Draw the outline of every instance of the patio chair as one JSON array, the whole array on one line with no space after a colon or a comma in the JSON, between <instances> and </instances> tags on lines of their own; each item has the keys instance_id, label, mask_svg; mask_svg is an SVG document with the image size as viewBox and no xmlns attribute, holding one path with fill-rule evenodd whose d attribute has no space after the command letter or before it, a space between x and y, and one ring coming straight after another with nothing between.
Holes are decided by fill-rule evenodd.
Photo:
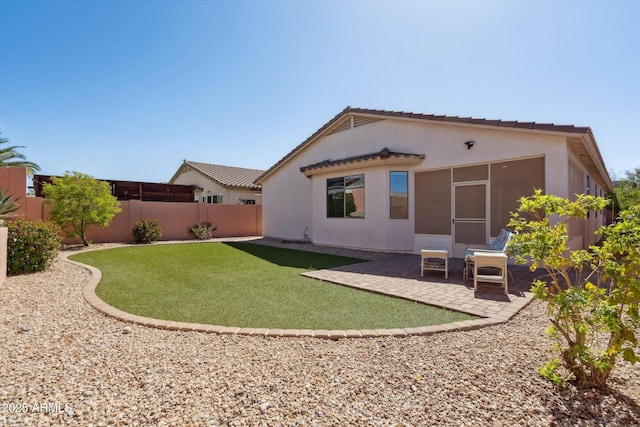
<instances>
[{"instance_id":1,"label":"patio chair","mask_svg":"<svg viewBox=\"0 0 640 427\"><path fill-rule=\"evenodd\" d=\"M509 230L502 229L498 236L492 241L488 248L467 248L464 255L465 265L463 272L463 279L467 280L472 272L473 274L474 268L475 257L477 253L501 254L505 254L509 243L514 234L508 231Z\"/></svg>"},{"instance_id":2,"label":"patio chair","mask_svg":"<svg viewBox=\"0 0 640 427\"><path fill-rule=\"evenodd\" d=\"M507 273L508 269L507 264L508 256L503 253L488 253L476 252L475 257L473 270L474 282L474 291L477 291L478 282L485 282L501 284L505 295L508 295L508 284ZM495 274L488 274L485 270L480 275L479 270L489 268L491 272L495 271Z\"/></svg>"}]
</instances>

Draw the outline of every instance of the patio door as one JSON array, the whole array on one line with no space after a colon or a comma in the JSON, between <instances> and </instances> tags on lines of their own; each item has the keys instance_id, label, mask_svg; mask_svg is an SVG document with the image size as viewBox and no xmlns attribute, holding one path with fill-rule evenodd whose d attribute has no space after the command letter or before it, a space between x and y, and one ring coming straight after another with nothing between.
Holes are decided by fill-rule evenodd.
<instances>
[{"instance_id":1,"label":"patio door","mask_svg":"<svg viewBox=\"0 0 640 427\"><path fill-rule=\"evenodd\" d=\"M452 252L452 256L458 258L463 258L466 247L482 247L487 244L489 232L488 215L488 186L486 181L473 181L475 182L454 183L453 187L452 202L452 210L453 214L452 223L452 233L453 239Z\"/></svg>"}]
</instances>

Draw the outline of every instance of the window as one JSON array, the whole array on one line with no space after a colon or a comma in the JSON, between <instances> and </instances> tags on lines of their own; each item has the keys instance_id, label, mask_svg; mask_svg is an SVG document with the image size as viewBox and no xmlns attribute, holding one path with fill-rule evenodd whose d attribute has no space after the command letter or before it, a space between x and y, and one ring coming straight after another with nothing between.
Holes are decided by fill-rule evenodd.
<instances>
[{"instance_id":1,"label":"window","mask_svg":"<svg viewBox=\"0 0 640 427\"><path fill-rule=\"evenodd\" d=\"M239 200L238 204L243 205L255 205L256 203L257 202L253 199L239 199Z\"/></svg>"},{"instance_id":2,"label":"window","mask_svg":"<svg viewBox=\"0 0 640 427\"><path fill-rule=\"evenodd\" d=\"M408 219L408 172L390 172L390 219Z\"/></svg>"},{"instance_id":3,"label":"window","mask_svg":"<svg viewBox=\"0 0 640 427\"><path fill-rule=\"evenodd\" d=\"M365 210L365 190L364 175L355 175L351 176L327 179L327 217L332 218L364 218Z\"/></svg>"},{"instance_id":4,"label":"window","mask_svg":"<svg viewBox=\"0 0 640 427\"><path fill-rule=\"evenodd\" d=\"M217 204L222 204L223 202L223 195L215 195L211 196L203 196L202 199L202 203Z\"/></svg>"}]
</instances>

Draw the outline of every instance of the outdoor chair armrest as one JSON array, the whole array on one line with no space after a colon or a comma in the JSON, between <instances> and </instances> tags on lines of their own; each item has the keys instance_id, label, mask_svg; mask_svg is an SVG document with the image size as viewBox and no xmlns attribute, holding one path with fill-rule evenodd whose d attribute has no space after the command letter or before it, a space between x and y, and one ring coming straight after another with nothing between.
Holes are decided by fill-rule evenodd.
<instances>
[{"instance_id":1,"label":"outdoor chair armrest","mask_svg":"<svg viewBox=\"0 0 640 427\"><path fill-rule=\"evenodd\" d=\"M465 259L469 259L467 258L472 257L477 253L501 254L502 254L506 252L499 250L493 250L478 248L479 249L473 248L467 248L465 251Z\"/></svg>"}]
</instances>

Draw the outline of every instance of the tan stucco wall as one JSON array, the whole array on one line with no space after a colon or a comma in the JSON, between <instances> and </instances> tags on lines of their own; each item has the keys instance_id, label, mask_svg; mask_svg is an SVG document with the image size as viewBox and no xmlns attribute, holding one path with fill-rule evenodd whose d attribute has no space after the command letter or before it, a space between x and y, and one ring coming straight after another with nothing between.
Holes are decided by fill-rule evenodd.
<instances>
[{"instance_id":1,"label":"tan stucco wall","mask_svg":"<svg viewBox=\"0 0 640 427\"><path fill-rule=\"evenodd\" d=\"M360 168L345 172L336 172L329 174L315 175L312 180L313 228L313 241L318 244L340 246L344 245L357 248L385 248L392 251L412 251L413 247L414 212L413 205L413 198L409 196L409 219L390 219L389 174L390 170L407 170L402 166L391 167L383 167ZM357 174L365 174L365 218L327 218L326 197L326 179L345 176ZM410 192L413 187L411 180L409 184ZM414 178L410 173L410 180Z\"/></svg>"},{"instance_id":2,"label":"tan stucco wall","mask_svg":"<svg viewBox=\"0 0 640 427\"><path fill-rule=\"evenodd\" d=\"M215 237L257 236L262 235L262 205L221 205L181 202L155 202L130 200L120 202L122 212L115 216L108 227L90 226L87 230L87 238L95 243L108 242L133 242L132 229L136 222L143 219L152 218L158 220L163 232L162 240L190 240L196 238L187 229L200 222L209 222L217 227ZM44 204L41 197L26 197L26 170L22 168L0 168L0 187L20 198L21 207L16 216L32 221L48 220L51 206ZM65 239L64 244L77 243L79 240Z\"/></svg>"},{"instance_id":3,"label":"tan stucco wall","mask_svg":"<svg viewBox=\"0 0 640 427\"><path fill-rule=\"evenodd\" d=\"M593 196L605 196L606 192L602 182L599 178L591 175L582 161L579 156L571 152L567 161L568 168L570 172L568 182L568 198L572 200L576 199L575 194L584 193L587 188L587 177L589 177L589 182L590 186L589 193ZM606 215L604 211L599 212L590 212L586 221L576 220L571 220L568 225L569 243L569 247L573 250L578 249L592 245L599 241L602 236L595 233L600 227L606 223Z\"/></svg>"},{"instance_id":4,"label":"tan stucco wall","mask_svg":"<svg viewBox=\"0 0 640 427\"><path fill-rule=\"evenodd\" d=\"M179 175L173 182L174 184L193 185L203 189L201 195L204 196L223 194L223 204L238 204L240 199L252 199L256 201L256 204L262 204L262 196L259 191L239 189L232 188L226 189L215 182L207 178L199 172L191 170Z\"/></svg>"},{"instance_id":5,"label":"tan stucco wall","mask_svg":"<svg viewBox=\"0 0 640 427\"><path fill-rule=\"evenodd\" d=\"M192 240L196 237L189 232L188 228L201 222L209 222L217 228L213 237L258 236L262 234L261 222L262 212L262 205L224 205L197 203L173 202L154 202L134 200L121 201L122 212L115 216L107 228L94 225L87 227L87 238L95 243L112 242L133 242L132 230L136 222L145 219L156 219L162 230L162 237L158 240ZM47 219L51 206L44 204L43 218ZM79 243L79 239L65 239L65 244Z\"/></svg>"},{"instance_id":6,"label":"tan stucco wall","mask_svg":"<svg viewBox=\"0 0 640 427\"><path fill-rule=\"evenodd\" d=\"M17 204L21 207L13 214L17 216L26 216L28 212L27 199L26 201L27 185L27 176L26 169L22 167L0 167L0 188L2 188L6 195L13 195L18 198Z\"/></svg>"},{"instance_id":7,"label":"tan stucco wall","mask_svg":"<svg viewBox=\"0 0 640 427\"><path fill-rule=\"evenodd\" d=\"M562 135L517 131L509 129L466 127L435 123L422 123L398 120L382 120L321 138L292 158L282 167L266 179L263 185L263 226L265 235L282 238L301 238L305 227L309 227L313 241L322 244L384 250L415 251L421 247L447 245L447 237L414 234L414 172L541 156L545 158L545 192L568 197L568 152L566 138ZM366 213L365 220L326 218L326 178L349 175L365 172ZM305 177L299 168L325 160L336 160L380 151L385 146L392 151L426 155L425 159L418 165L364 168L356 163L351 170ZM389 220L388 175L389 170L409 170L409 187L410 215L408 220ZM474 146L468 150L464 141L475 140Z\"/></svg>"},{"instance_id":8,"label":"tan stucco wall","mask_svg":"<svg viewBox=\"0 0 640 427\"><path fill-rule=\"evenodd\" d=\"M313 231L312 180L304 176L298 168L309 163L303 163L306 156L301 159L294 158L282 167L282 172L269 177L269 186L262 185L263 227L263 233L268 233L272 237L288 239L303 239L306 228L310 235ZM264 215L264 211L268 211L270 215Z\"/></svg>"}]
</instances>

